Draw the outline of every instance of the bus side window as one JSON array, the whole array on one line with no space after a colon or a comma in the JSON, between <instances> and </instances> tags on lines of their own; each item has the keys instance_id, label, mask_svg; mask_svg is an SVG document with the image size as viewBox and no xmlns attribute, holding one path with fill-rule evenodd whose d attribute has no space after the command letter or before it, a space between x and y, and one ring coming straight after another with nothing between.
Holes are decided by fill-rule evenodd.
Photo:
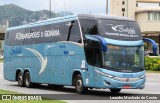
<instances>
[{"instance_id":1,"label":"bus side window","mask_svg":"<svg viewBox=\"0 0 160 103\"><path fill-rule=\"evenodd\" d=\"M87 63L93 66L102 67L102 62L101 62L102 60L101 47L99 43L99 42L86 39L84 39L84 41L86 44L84 50L85 48L85 53L87 61ZM97 22L95 20L85 19L80 19L81 28L83 35L83 36L88 35L98 35L98 33Z\"/></svg>"},{"instance_id":2,"label":"bus side window","mask_svg":"<svg viewBox=\"0 0 160 103\"><path fill-rule=\"evenodd\" d=\"M78 42L78 43L82 43L81 38L80 30L79 26L78 21L74 21L73 23L72 21L72 25L69 37L69 41Z\"/></svg>"},{"instance_id":3,"label":"bus side window","mask_svg":"<svg viewBox=\"0 0 160 103\"><path fill-rule=\"evenodd\" d=\"M29 39L24 39L23 41L23 45L29 45L34 43L32 42L37 42L31 38ZM23 34L32 33L34 32L34 29L32 28L28 28L24 29L25 31L25 33Z\"/></svg>"},{"instance_id":4,"label":"bus side window","mask_svg":"<svg viewBox=\"0 0 160 103\"><path fill-rule=\"evenodd\" d=\"M15 44L15 42L14 39L15 41L14 35L14 31L10 31L7 33L6 44L8 45Z\"/></svg>"},{"instance_id":5,"label":"bus side window","mask_svg":"<svg viewBox=\"0 0 160 103\"><path fill-rule=\"evenodd\" d=\"M5 33L7 34L6 37L8 40L9 36L9 32Z\"/></svg>"},{"instance_id":6,"label":"bus side window","mask_svg":"<svg viewBox=\"0 0 160 103\"><path fill-rule=\"evenodd\" d=\"M85 19L80 19L81 28L82 30L83 36L87 34L88 35L98 35L97 22L95 20Z\"/></svg>"},{"instance_id":7,"label":"bus side window","mask_svg":"<svg viewBox=\"0 0 160 103\"><path fill-rule=\"evenodd\" d=\"M23 33L23 29L21 30L15 30L9 31L9 35L7 35L6 44L12 46L23 45L23 40L21 39L22 40L18 39L19 37L19 35L17 39L17 35L16 37L17 33L22 33L23 35L24 31Z\"/></svg>"},{"instance_id":8,"label":"bus side window","mask_svg":"<svg viewBox=\"0 0 160 103\"><path fill-rule=\"evenodd\" d=\"M6 32L6 33L5 37L6 35L5 39L5 43L8 44L9 40L9 32Z\"/></svg>"},{"instance_id":9,"label":"bus side window","mask_svg":"<svg viewBox=\"0 0 160 103\"><path fill-rule=\"evenodd\" d=\"M69 30L69 26L66 24L69 22L64 22L57 24L55 27L54 26L55 30L59 30L61 36L58 37L58 41L67 41L68 34Z\"/></svg>"},{"instance_id":10,"label":"bus side window","mask_svg":"<svg viewBox=\"0 0 160 103\"><path fill-rule=\"evenodd\" d=\"M90 40L87 40L87 44L89 44L85 46L85 52L87 63L93 66L102 67L102 55L100 47L101 49L101 47L99 42Z\"/></svg>"}]
</instances>

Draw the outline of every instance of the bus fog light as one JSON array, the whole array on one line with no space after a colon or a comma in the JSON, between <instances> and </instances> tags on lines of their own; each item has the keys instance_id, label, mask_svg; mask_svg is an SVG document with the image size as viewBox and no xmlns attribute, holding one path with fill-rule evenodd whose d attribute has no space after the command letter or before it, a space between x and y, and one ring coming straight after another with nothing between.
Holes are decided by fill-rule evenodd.
<instances>
[{"instance_id":1,"label":"bus fog light","mask_svg":"<svg viewBox=\"0 0 160 103\"><path fill-rule=\"evenodd\" d=\"M139 77L140 79L144 79L146 76L147 75L143 75Z\"/></svg>"}]
</instances>

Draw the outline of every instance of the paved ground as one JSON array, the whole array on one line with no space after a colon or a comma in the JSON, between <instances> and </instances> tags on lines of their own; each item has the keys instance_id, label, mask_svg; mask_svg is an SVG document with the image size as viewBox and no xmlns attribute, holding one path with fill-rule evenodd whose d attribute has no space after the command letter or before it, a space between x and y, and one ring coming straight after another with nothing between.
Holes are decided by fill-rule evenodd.
<instances>
[{"instance_id":1,"label":"paved ground","mask_svg":"<svg viewBox=\"0 0 160 103\"><path fill-rule=\"evenodd\" d=\"M76 94L74 88L72 87L66 87L63 89L58 89L49 88L49 87L45 85L36 87L37 88L28 88L30 89L23 87L19 87L16 82L10 82L3 79L3 65L4 64L0 63L0 89L15 91L17 92L29 94L68 94L62 96L67 96L71 98L78 97L86 98L91 99L96 99L94 100L67 100L67 102L74 103L89 103L87 102L95 103L99 102L104 103L108 102L111 103L127 103L131 102L136 103L151 103L149 102L159 103L160 101L156 101L152 100L153 101L146 100L142 101L142 100L133 101L123 100L107 100L109 101L103 100L98 100L101 99L110 98L111 92L110 94L109 90L90 90L86 95L82 95ZM122 95L126 95L143 94L160 94L160 75L159 73L155 74L151 73L147 73L147 80L145 89L141 90L122 90L120 94ZM58 96L56 95L47 95L50 96Z\"/></svg>"}]
</instances>

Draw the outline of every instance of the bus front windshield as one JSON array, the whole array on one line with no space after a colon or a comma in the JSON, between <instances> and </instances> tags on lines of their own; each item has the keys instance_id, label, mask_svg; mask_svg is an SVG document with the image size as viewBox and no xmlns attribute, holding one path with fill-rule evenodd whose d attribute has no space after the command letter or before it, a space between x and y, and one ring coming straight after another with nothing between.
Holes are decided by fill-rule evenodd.
<instances>
[{"instance_id":1,"label":"bus front windshield","mask_svg":"<svg viewBox=\"0 0 160 103\"><path fill-rule=\"evenodd\" d=\"M107 69L114 70L112 71L127 72L136 72L143 71L144 65L144 50L143 46L135 47L125 47L112 45L108 45L107 47L108 49L106 53L104 53L104 61L103 66Z\"/></svg>"}]
</instances>

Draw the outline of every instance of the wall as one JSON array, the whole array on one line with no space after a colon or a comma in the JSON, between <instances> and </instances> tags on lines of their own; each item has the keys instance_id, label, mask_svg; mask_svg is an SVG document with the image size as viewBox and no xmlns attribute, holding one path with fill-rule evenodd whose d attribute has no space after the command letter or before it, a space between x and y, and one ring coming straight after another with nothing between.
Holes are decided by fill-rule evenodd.
<instances>
[{"instance_id":1,"label":"wall","mask_svg":"<svg viewBox=\"0 0 160 103\"><path fill-rule=\"evenodd\" d=\"M130 19L135 19L136 3L136 0L112 0L110 2L111 7L110 5L111 9L110 7L110 14L113 15L119 16L123 16L123 14L124 12L124 16L127 17L132 18ZM124 1L126 3L122 4L123 1ZM122 9L125 9L125 11L122 11Z\"/></svg>"},{"instance_id":2,"label":"wall","mask_svg":"<svg viewBox=\"0 0 160 103\"><path fill-rule=\"evenodd\" d=\"M139 12L141 13L137 13L136 16L136 21L139 23L142 33L156 33L160 32L160 21L149 21L148 18L148 12Z\"/></svg>"}]
</instances>

